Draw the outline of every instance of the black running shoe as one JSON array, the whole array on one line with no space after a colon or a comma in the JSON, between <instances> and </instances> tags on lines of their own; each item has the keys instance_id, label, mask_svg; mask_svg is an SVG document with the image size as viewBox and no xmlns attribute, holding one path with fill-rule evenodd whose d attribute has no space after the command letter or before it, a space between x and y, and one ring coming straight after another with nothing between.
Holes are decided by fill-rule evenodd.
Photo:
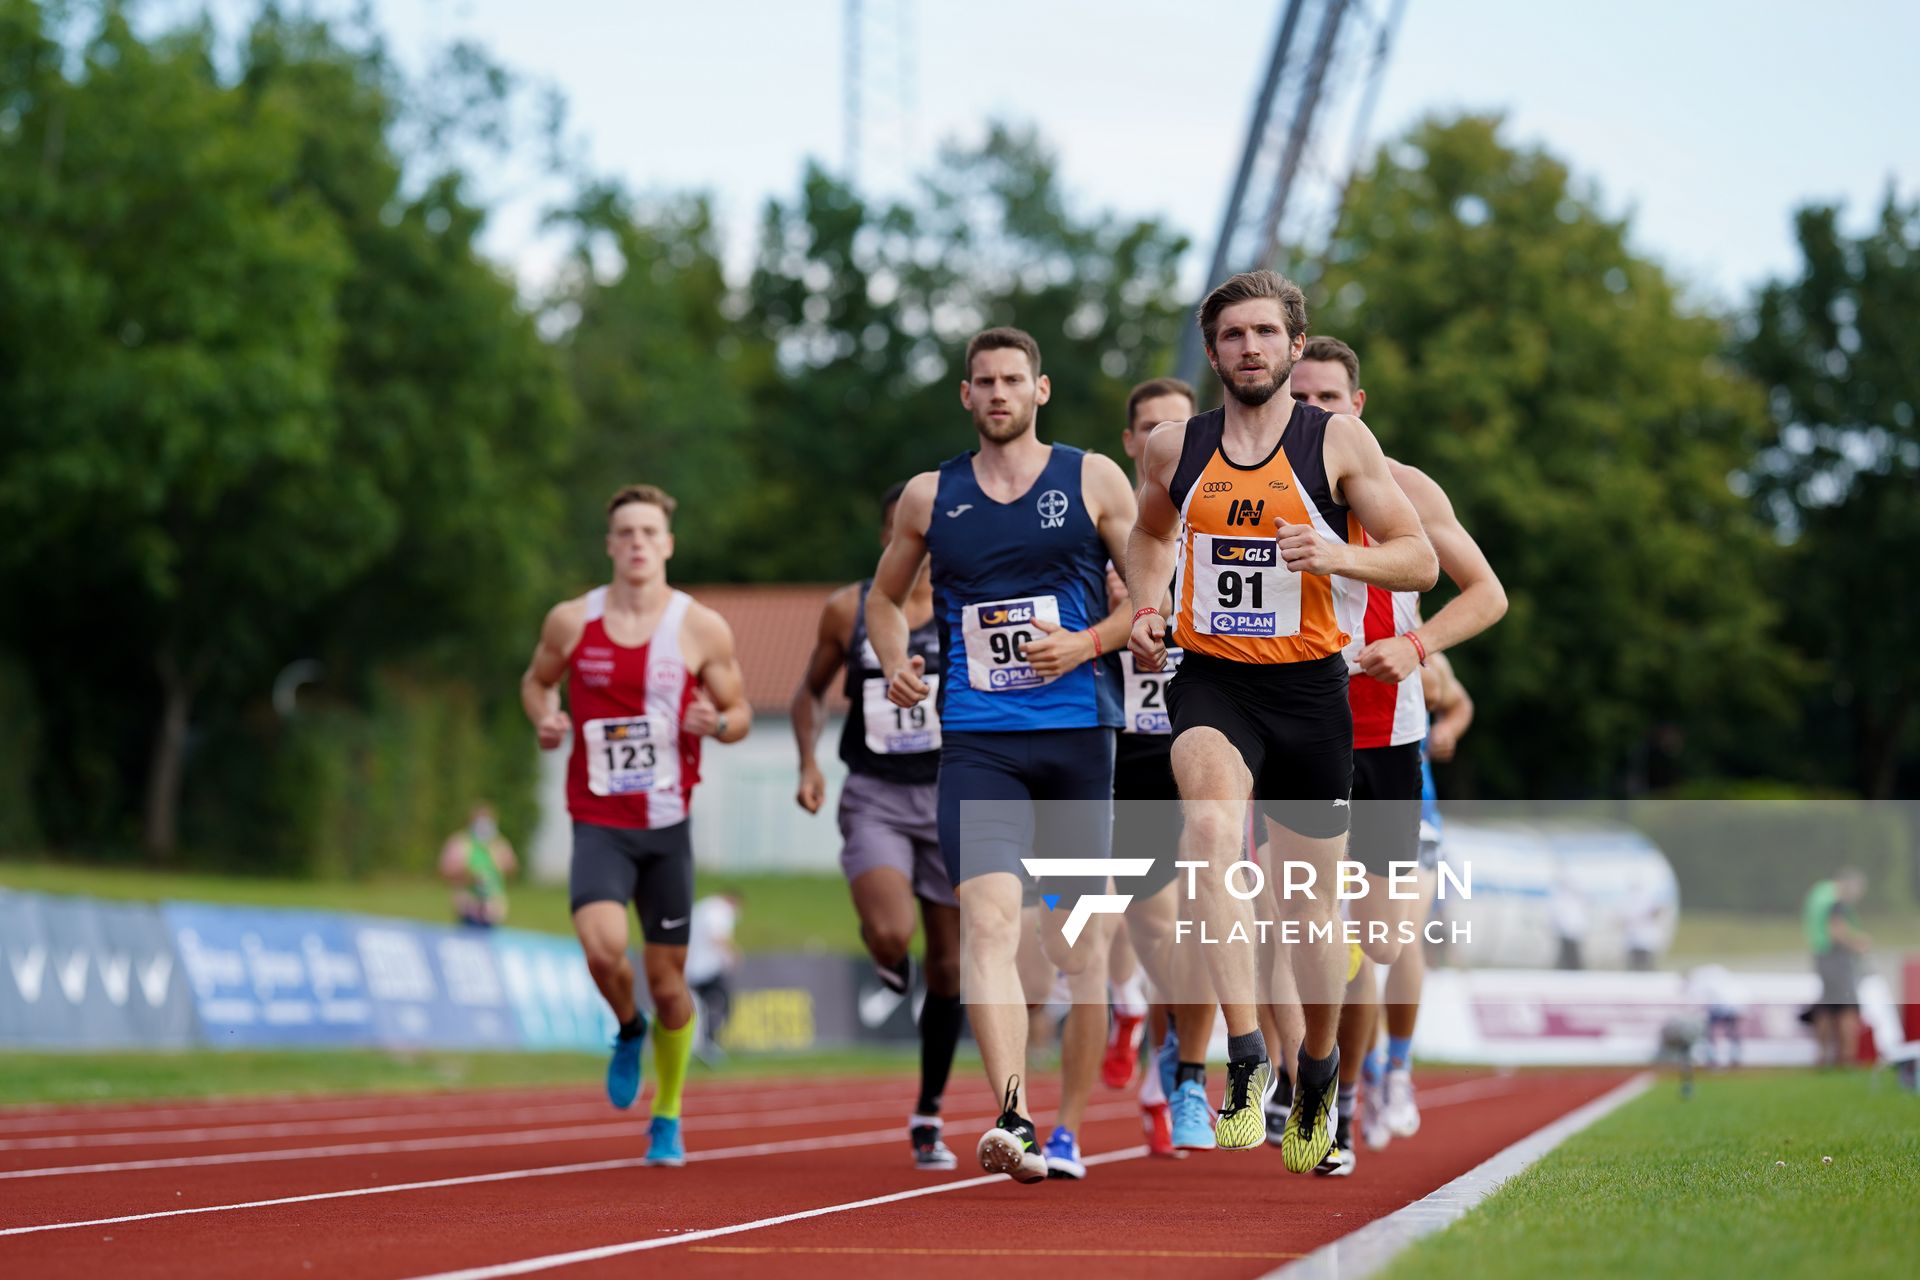
<instances>
[{"instance_id":1,"label":"black running shoe","mask_svg":"<svg viewBox=\"0 0 1920 1280\"><path fill-rule=\"evenodd\" d=\"M915 1169L923 1171L948 1171L957 1168L956 1156L942 1141L942 1125L936 1120L917 1116L910 1128L910 1139Z\"/></svg>"},{"instance_id":2,"label":"black running shoe","mask_svg":"<svg viewBox=\"0 0 1920 1280\"><path fill-rule=\"evenodd\" d=\"M1009 1077L1005 1093L1002 1113L995 1125L982 1135L977 1147L977 1156L982 1168L988 1172L1005 1174L1023 1183L1044 1182L1048 1176L1048 1165L1038 1147L1037 1134L1031 1121L1019 1115L1015 1107L1018 1094L1019 1076Z\"/></svg>"}]
</instances>

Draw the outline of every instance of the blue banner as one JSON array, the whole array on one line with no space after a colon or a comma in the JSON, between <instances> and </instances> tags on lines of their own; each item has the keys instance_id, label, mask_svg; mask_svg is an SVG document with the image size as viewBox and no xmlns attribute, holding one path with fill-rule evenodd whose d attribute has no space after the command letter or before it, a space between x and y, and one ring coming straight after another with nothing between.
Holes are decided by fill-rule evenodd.
<instances>
[{"instance_id":1,"label":"blue banner","mask_svg":"<svg viewBox=\"0 0 1920 1280\"><path fill-rule=\"evenodd\" d=\"M618 1027L589 975L578 941L502 928L491 932L491 940L508 1000L516 1017L526 1048L605 1051Z\"/></svg>"},{"instance_id":2,"label":"blue banner","mask_svg":"<svg viewBox=\"0 0 1920 1280\"><path fill-rule=\"evenodd\" d=\"M156 909L138 904L102 903L87 899L0 892L0 1043L48 1046L182 1046L194 1039L193 1008L178 968L171 939Z\"/></svg>"},{"instance_id":3,"label":"blue banner","mask_svg":"<svg viewBox=\"0 0 1920 1280\"><path fill-rule=\"evenodd\" d=\"M390 1047L517 1048L523 1046L520 1024L508 1000L491 940L485 931L421 925L372 917L353 920L354 941L373 1004L375 1033L379 1043Z\"/></svg>"},{"instance_id":4,"label":"blue banner","mask_svg":"<svg viewBox=\"0 0 1920 1280\"><path fill-rule=\"evenodd\" d=\"M282 1045L368 1044L376 1042L374 1011L348 918L324 913L168 903L163 910L208 1043L215 1047Z\"/></svg>"}]
</instances>

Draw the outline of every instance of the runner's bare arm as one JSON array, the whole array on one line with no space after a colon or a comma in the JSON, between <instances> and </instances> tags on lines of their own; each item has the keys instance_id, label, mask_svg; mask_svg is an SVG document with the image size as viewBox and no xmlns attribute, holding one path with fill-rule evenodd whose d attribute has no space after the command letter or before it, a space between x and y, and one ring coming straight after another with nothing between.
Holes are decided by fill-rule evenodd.
<instances>
[{"instance_id":1,"label":"runner's bare arm","mask_svg":"<svg viewBox=\"0 0 1920 1280\"><path fill-rule=\"evenodd\" d=\"M1438 698L1429 701L1429 710L1433 717L1429 730L1428 749L1430 758L1443 764L1453 759L1459 739L1471 725L1474 717L1474 703L1444 655L1435 655L1430 661L1430 670L1437 670L1441 678L1436 683Z\"/></svg>"},{"instance_id":2,"label":"runner's bare arm","mask_svg":"<svg viewBox=\"0 0 1920 1280\"><path fill-rule=\"evenodd\" d=\"M881 669L889 681L888 698L899 706L910 707L925 699L930 690L922 678L923 661L909 656L910 632L903 607L928 554L926 537L938 483L938 473L924 472L912 478L896 505L892 536L881 556L867 597L866 620L868 635Z\"/></svg>"},{"instance_id":3,"label":"runner's bare arm","mask_svg":"<svg viewBox=\"0 0 1920 1280\"><path fill-rule=\"evenodd\" d=\"M1042 622L1038 624L1046 635L1025 645L1024 654L1038 674L1053 679L1098 656L1115 652L1127 642L1131 613L1124 599L1116 605L1109 602L1109 612L1089 628L1071 633ZM1083 459L1081 485L1090 513L1111 560L1122 563L1135 514L1133 493L1124 472L1109 457L1089 452Z\"/></svg>"},{"instance_id":4,"label":"runner's bare arm","mask_svg":"<svg viewBox=\"0 0 1920 1280\"><path fill-rule=\"evenodd\" d=\"M826 692L847 660L859 598L859 584L850 584L832 593L824 605L818 625L815 645L789 707L799 758L800 780L796 800L808 813L817 813L824 802L826 783L816 758L817 743L826 718Z\"/></svg>"},{"instance_id":5,"label":"runner's bare arm","mask_svg":"<svg viewBox=\"0 0 1920 1280\"><path fill-rule=\"evenodd\" d=\"M521 679L521 695L523 710L535 728L541 749L554 750L571 735L571 720L561 707L559 688L565 677L569 660L584 625L584 607L578 599L560 603L549 611L543 623L540 636L528 668Z\"/></svg>"},{"instance_id":6,"label":"runner's bare arm","mask_svg":"<svg viewBox=\"0 0 1920 1280\"><path fill-rule=\"evenodd\" d=\"M1362 672L1387 683L1398 683L1420 664L1423 649L1428 659L1486 630L1506 614L1506 592L1484 554L1459 521L1442 487L1418 469L1389 459L1390 474L1412 503L1435 552L1441 569L1460 591L1452 600L1414 629L1419 645L1401 636L1387 637L1365 647L1358 659Z\"/></svg>"},{"instance_id":7,"label":"runner's bare arm","mask_svg":"<svg viewBox=\"0 0 1920 1280\"><path fill-rule=\"evenodd\" d=\"M1171 422L1158 425L1149 437L1140 468L1141 482L1137 497L1135 524L1128 537L1123 569L1129 601L1164 602L1171 584L1180 529L1180 513L1171 500L1168 485L1184 446L1185 423ZM1141 616L1130 628L1129 645L1141 667L1147 670L1158 670L1164 660L1167 619L1157 612Z\"/></svg>"},{"instance_id":8,"label":"runner's bare arm","mask_svg":"<svg viewBox=\"0 0 1920 1280\"><path fill-rule=\"evenodd\" d=\"M1322 538L1308 526L1283 526L1278 540L1281 557L1292 570L1342 576L1391 590L1426 591L1438 580L1438 561L1411 502L1394 481L1376 438L1359 418L1337 413L1327 423L1324 455L1328 481L1336 501L1352 510L1376 546L1354 546L1341 540Z\"/></svg>"},{"instance_id":9,"label":"runner's bare arm","mask_svg":"<svg viewBox=\"0 0 1920 1280\"><path fill-rule=\"evenodd\" d=\"M745 693L744 678L738 663L731 628L719 613L697 603L688 615L688 629L694 638L701 661L697 673L701 688L682 720L682 730L710 736L723 743L738 742L749 734L753 714Z\"/></svg>"}]
</instances>

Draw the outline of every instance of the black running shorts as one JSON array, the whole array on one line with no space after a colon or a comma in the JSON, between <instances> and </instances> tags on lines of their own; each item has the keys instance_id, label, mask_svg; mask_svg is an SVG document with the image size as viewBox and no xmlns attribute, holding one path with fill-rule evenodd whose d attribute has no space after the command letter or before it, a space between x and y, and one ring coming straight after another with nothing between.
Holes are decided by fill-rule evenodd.
<instances>
[{"instance_id":1,"label":"black running shorts","mask_svg":"<svg viewBox=\"0 0 1920 1280\"><path fill-rule=\"evenodd\" d=\"M571 911L600 900L635 905L645 942L652 945L687 946L694 890L689 821L654 829L617 828L575 821L573 825L573 851L569 874Z\"/></svg>"},{"instance_id":2,"label":"black running shorts","mask_svg":"<svg viewBox=\"0 0 1920 1280\"><path fill-rule=\"evenodd\" d=\"M1188 650L1178 672L1168 681L1167 697L1175 738L1195 728L1212 728L1223 734L1238 751L1252 776L1254 794L1267 817L1306 838L1320 839L1336 837L1348 831L1353 777L1352 724L1345 659L1338 654L1307 662L1256 665L1218 658Z\"/></svg>"},{"instance_id":3,"label":"black running shorts","mask_svg":"<svg viewBox=\"0 0 1920 1280\"><path fill-rule=\"evenodd\" d=\"M1359 749L1353 752L1352 813L1348 857L1363 864L1370 875L1387 877L1390 862L1421 863L1420 820L1422 780L1420 766L1421 744L1417 742L1396 746Z\"/></svg>"}]
</instances>

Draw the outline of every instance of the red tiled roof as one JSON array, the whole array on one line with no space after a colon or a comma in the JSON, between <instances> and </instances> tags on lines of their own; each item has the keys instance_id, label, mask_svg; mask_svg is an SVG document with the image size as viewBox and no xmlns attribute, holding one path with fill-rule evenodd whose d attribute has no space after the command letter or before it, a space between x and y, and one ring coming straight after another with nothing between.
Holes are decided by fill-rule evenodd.
<instances>
[{"instance_id":1,"label":"red tiled roof","mask_svg":"<svg viewBox=\"0 0 1920 1280\"><path fill-rule=\"evenodd\" d=\"M842 584L713 585L681 587L697 600L719 612L731 626L750 704L756 713L785 715L813 648L821 610L827 597ZM840 680L833 682L828 699L829 710L838 713L846 708Z\"/></svg>"}]
</instances>

